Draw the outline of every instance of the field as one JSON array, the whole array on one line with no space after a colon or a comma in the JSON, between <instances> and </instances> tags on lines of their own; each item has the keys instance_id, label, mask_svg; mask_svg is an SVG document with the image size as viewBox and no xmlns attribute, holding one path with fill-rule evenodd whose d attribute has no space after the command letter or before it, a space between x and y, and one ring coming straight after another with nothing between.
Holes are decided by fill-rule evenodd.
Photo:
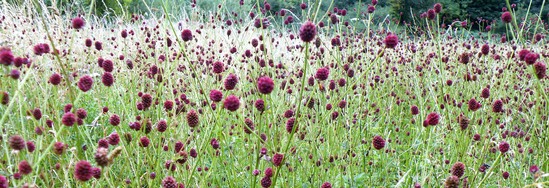
<instances>
[{"instance_id":1,"label":"field","mask_svg":"<svg viewBox=\"0 0 549 188\"><path fill-rule=\"evenodd\" d=\"M167 11L166 7L157 7L165 16L134 15L107 21L101 17L74 12L72 16L56 14L56 10L30 3L22 7L0 3L0 112L0 187L326 187L549 187L549 88L546 64L549 54L545 23L530 24L527 33L511 9L493 24L506 25L507 35L472 30L468 22L438 23L441 7L435 6L418 19L423 25L406 27L389 18L382 22L374 22L367 14L358 20L346 17L347 9L319 13L313 4L301 4L306 17L289 19L291 11L267 16L259 11L271 5L262 4L245 14L194 11L180 17ZM278 22L272 17L282 17L287 23Z\"/></svg>"}]
</instances>

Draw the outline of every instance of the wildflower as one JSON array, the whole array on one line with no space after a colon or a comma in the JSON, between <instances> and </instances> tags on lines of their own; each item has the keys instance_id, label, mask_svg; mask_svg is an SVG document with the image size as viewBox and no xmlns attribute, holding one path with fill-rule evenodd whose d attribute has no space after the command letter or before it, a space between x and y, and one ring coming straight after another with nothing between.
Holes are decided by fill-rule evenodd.
<instances>
[{"instance_id":1,"label":"wildflower","mask_svg":"<svg viewBox=\"0 0 549 188\"><path fill-rule=\"evenodd\" d=\"M92 178L93 174L92 171L92 167L90 163L87 161L83 160L78 162L77 162L75 166L74 173L75 178L80 181L87 181Z\"/></svg>"},{"instance_id":2,"label":"wildflower","mask_svg":"<svg viewBox=\"0 0 549 188\"><path fill-rule=\"evenodd\" d=\"M301 25L299 32L299 35L302 41L307 43L312 41L315 37L317 33L315 24L310 21L307 21ZM305 4L302 4L302 8L303 6Z\"/></svg>"}]
</instances>

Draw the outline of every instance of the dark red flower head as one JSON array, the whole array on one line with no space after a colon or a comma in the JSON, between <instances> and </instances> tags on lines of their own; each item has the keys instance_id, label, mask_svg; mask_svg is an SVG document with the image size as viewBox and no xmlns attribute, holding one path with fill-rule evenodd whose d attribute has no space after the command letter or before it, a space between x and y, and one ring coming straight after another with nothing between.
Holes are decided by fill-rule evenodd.
<instances>
[{"instance_id":1,"label":"dark red flower head","mask_svg":"<svg viewBox=\"0 0 549 188\"><path fill-rule=\"evenodd\" d=\"M103 84L108 87L112 86L114 82L114 76L109 72L105 72L104 74L103 72L102 78L101 76L102 82Z\"/></svg>"},{"instance_id":2,"label":"dark red flower head","mask_svg":"<svg viewBox=\"0 0 549 188\"><path fill-rule=\"evenodd\" d=\"M429 114L428 115L425 121L428 123L426 124L433 126L438 124L440 119L440 115L437 113L433 112Z\"/></svg>"},{"instance_id":3,"label":"dark red flower head","mask_svg":"<svg viewBox=\"0 0 549 188\"><path fill-rule=\"evenodd\" d=\"M284 158L284 155L279 153L277 153L273 155L272 162L274 166L281 166L282 162Z\"/></svg>"},{"instance_id":4,"label":"dark red flower head","mask_svg":"<svg viewBox=\"0 0 549 188\"><path fill-rule=\"evenodd\" d=\"M76 17L72 19L72 27L75 29L80 29L84 27L85 23L84 19L80 17Z\"/></svg>"},{"instance_id":5,"label":"dark red flower head","mask_svg":"<svg viewBox=\"0 0 549 188\"><path fill-rule=\"evenodd\" d=\"M265 109L264 101L261 99L259 99L255 101L254 106L258 111L263 112Z\"/></svg>"},{"instance_id":6,"label":"dark red flower head","mask_svg":"<svg viewBox=\"0 0 549 188\"><path fill-rule=\"evenodd\" d=\"M503 101L498 99L499 100L495 100L492 105L492 111L497 113L502 112L503 112Z\"/></svg>"},{"instance_id":7,"label":"dark red flower head","mask_svg":"<svg viewBox=\"0 0 549 188\"><path fill-rule=\"evenodd\" d=\"M452 167L450 171L451 171L452 175L459 177L462 177L464 175L465 169L465 165L461 162L456 162Z\"/></svg>"},{"instance_id":8,"label":"dark red flower head","mask_svg":"<svg viewBox=\"0 0 549 188\"><path fill-rule=\"evenodd\" d=\"M321 186L321 188L332 188L332 184L329 182L324 182Z\"/></svg>"},{"instance_id":9,"label":"dark red flower head","mask_svg":"<svg viewBox=\"0 0 549 188\"><path fill-rule=\"evenodd\" d=\"M394 48L398 45L399 41L398 36L395 35L391 33L392 34L387 35L385 39L384 38L384 43L387 49L388 48Z\"/></svg>"},{"instance_id":10,"label":"dark red flower head","mask_svg":"<svg viewBox=\"0 0 549 188\"><path fill-rule=\"evenodd\" d=\"M199 123L199 118L198 113L194 110L190 109L192 110L188 111L186 116L187 122L190 128L191 127L196 127Z\"/></svg>"},{"instance_id":11,"label":"dark red flower head","mask_svg":"<svg viewBox=\"0 0 549 188\"><path fill-rule=\"evenodd\" d=\"M77 121L76 117L73 113L69 112L66 112L62 117L62 124L66 126L73 126L76 121Z\"/></svg>"},{"instance_id":12,"label":"dark red flower head","mask_svg":"<svg viewBox=\"0 0 549 188\"><path fill-rule=\"evenodd\" d=\"M32 172L32 168L30 164L25 160L24 160L20 162L18 166L19 173L23 174L24 175L30 174Z\"/></svg>"},{"instance_id":13,"label":"dark red flower head","mask_svg":"<svg viewBox=\"0 0 549 188\"><path fill-rule=\"evenodd\" d=\"M85 92L89 91L92 87L93 85L93 81L92 77L88 75L83 75L79 80L77 85L81 91Z\"/></svg>"},{"instance_id":14,"label":"dark red flower head","mask_svg":"<svg viewBox=\"0 0 549 188\"><path fill-rule=\"evenodd\" d=\"M532 52L529 53L525 56L524 61L529 65L531 65L535 63L539 58L540 57L539 54Z\"/></svg>"},{"instance_id":15,"label":"dark red flower head","mask_svg":"<svg viewBox=\"0 0 549 188\"><path fill-rule=\"evenodd\" d=\"M0 175L0 188L8 188L8 181L5 176Z\"/></svg>"},{"instance_id":16,"label":"dark red flower head","mask_svg":"<svg viewBox=\"0 0 549 188\"><path fill-rule=\"evenodd\" d=\"M315 75L315 78L321 81L323 81L327 79L329 75L330 72L328 68L323 67L318 69Z\"/></svg>"},{"instance_id":17,"label":"dark red flower head","mask_svg":"<svg viewBox=\"0 0 549 188\"><path fill-rule=\"evenodd\" d=\"M376 137L375 135L372 141L372 145L373 145L375 149L379 150L385 147L385 141L381 136L377 135Z\"/></svg>"},{"instance_id":18,"label":"dark red flower head","mask_svg":"<svg viewBox=\"0 0 549 188\"><path fill-rule=\"evenodd\" d=\"M436 3L433 7L434 10L437 14L441 12L442 10L442 5L440 3Z\"/></svg>"},{"instance_id":19,"label":"dark red flower head","mask_svg":"<svg viewBox=\"0 0 549 188\"><path fill-rule=\"evenodd\" d=\"M74 176L77 180L82 181L87 181L91 179L93 177L92 168L91 164L87 161L83 160L76 163L74 171Z\"/></svg>"},{"instance_id":20,"label":"dark red flower head","mask_svg":"<svg viewBox=\"0 0 549 188\"><path fill-rule=\"evenodd\" d=\"M224 86L226 90L233 90L236 86L236 85L238 82L238 78L234 73L233 75L232 73L228 75L224 82Z\"/></svg>"},{"instance_id":21,"label":"dark red flower head","mask_svg":"<svg viewBox=\"0 0 549 188\"><path fill-rule=\"evenodd\" d=\"M169 176L163 179L161 184L162 186L162 188L175 188L177 187L177 183L175 179L175 178L171 177L173 176Z\"/></svg>"},{"instance_id":22,"label":"dark red flower head","mask_svg":"<svg viewBox=\"0 0 549 188\"><path fill-rule=\"evenodd\" d=\"M62 79L61 75L57 73L53 73L50 77L49 79L49 83L53 84L51 85L56 85L60 84L60 83Z\"/></svg>"},{"instance_id":23,"label":"dark red flower head","mask_svg":"<svg viewBox=\"0 0 549 188\"><path fill-rule=\"evenodd\" d=\"M64 153L66 146L64 143L60 142L55 142L57 143L54 143L53 149L54 153L58 155L62 155Z\"/></svg>"},{"instance_id":24,"label":"dark red flower head","mask_svg":"<svg viewBox=\"0 0 549 188\"><path fill-rule=\"evenodd\" d=\"M530 51L526 49L523 49L518 52L519 58L522 62L525 58L527 54L528 55L530 52Z\"/></svg>"},{"instance_id":25,"label":"dark red flower head","mask_svg":"<svg viewBox=\"0 0 549 188\"><path fill-rule=\"evenodd\" d=\"M481 48L481 52L483 55L487 55L488 54L490 50L490 46L488 44L484 44Z\"/></svg>"},{"instance_id":26,"label":"dark red flower head","mask_svg":"<svg viewBox=\"0 0 549 188\"><path fill-rule=\"evenodd\" d=\"M240 106L240 99L237 97L233 95L229 95L224 101L224 108L230 111L236 111Z\"/></svg>"},{"instance_id":27,"label":"dark red flower head","mask_svg":"<svg viewBox=\"0 0 549 188\"><path fill-rule=\"evenodd\" d=\"M15 58L11 50L9 49L4 49L0 48L0 64L8 66L9 65L11 65Z\"/></svg>"},{"instance_id":28,"label":"dark red flower head","mask_svg":"<svg viewBox=\"0 0 549 188\"><path fill-rule=\"evenodd\" d=\"M468 103L468 109L471 111L476 111L481 108L482 105L475 99L473 98L469 100Z\"/></svg>"},{"instance_id":29,"label":"dark red flower head","mask_svg":"<svg viewBox=\"0 0 549 188\"><path fill-rule=\"evenodd\" d=\"M142 147L148 147L150 143L150 139L148 137L144 136L143 135L140 139L139 145Z\"/></svg>"},{"instance_id":30,"label":"dark red flower head","mask_svg":"<svg viewBox=\"0 0 549 188\"><path fill-rule=\"evenodd\" d=\"M546 64L542 62L537 62L533 64L536 76L539 79L543 79L546 75Z\"/></svg>"},{"instance_id":31,"label":"dark red flower head","mask_svg":"<svg viewBox=\"0 0 549 188\"><path fill-rule=\"evenodd\" d=\"M419 114L419 109L416 105L412 105L410 109L412 114L412 115L416 115Z\"/></svg>"},{"instance_id":32,"label":"dark red flower head","mask_svg":"<svg viewBox=\"0 0 549 188\"><path fill-rule=\"evenodd\" d=\"M222 100L223 95L221 91L217 90L213 89L215 90L211 90L209 95L210 99L211 100L215 102L218 102Z\"/></svg>"},{"instance_id":33,"label":"dark red flower head","mask_svg":"<svg viewBox=\"0 0 549 188\"><path fill-rule=\"evenodd\" d=\"M188 29L184 29L181 33L182 40L186 42L192 40L193 36L192 31Z\"/></svg>"},{"instance_id":34,"label":"dark red flower head","mask_svg":"<svg viewBox=\"0 0 549 188\"><path fill-rule=\"evenodd\" d=\"M499 145L498 148L499 146L499 151L503 153L507 153L505 152L509 151L510 146L509 143L508 143L504 141L502 141L502 143L501 141Z\"/></svg>"},{"instance_id":35,"label":"dark red flower head","mask_svg":"<svg viewBox=\"0 0 549 188\"><path fill-rule=\"evenodd\" d=\"M436 16L436 13L434 9L429 9L427 12L427 18L430 20L434 20Z\"/></svg>"},{"instance_id":36,"label":"dark red flower head","mask_svg":"<svg viewBox=\"0 0 549 188\"><path fill-rule=\"evenodd\" d=\"M107 72L112 72L114 68L114 64L113 61L109 60L103 60L101 64L101 67Z\"/></svg>"},{"instance_id":37,"label":"dark red flower head","mask_svg":"<svg viewBox=\"0 0 549 188\"><path fill-rule=\"evenodd\" d=\"M222 62L218 61L214 62L212 66L214 68L212 68L214 73L218 74L223 72L224 70L224 64Z\"/></svg>"},{"instance_id":38,"label":"dark red flower head","mask_svg":"<svg viewBox=\"0 0 549 188\"><path fill-rule=\"evenodd\" d=\"M114 114L111 116L110 116L109 120L109 124L114 125L112 126L116 126L120 124L120 117L118 115Z\"/></svg>"},{"instance_id":39,"label":"dark red flower head","mask_svg":"<svg viewBox=\"0 0 549 188\"><path fill-rule=\"evenodd\" d=\"M258 79L257 86L260 93L265 94L269 94L273 91L274 87L274 83L272 79L267 76L263 76Z\"/></svg>"},{"instance_id":40,"label":"dark red flower head","mask_svg":"<svg viewBox=\"0 0 549 188\"><path fill-rule=\"evenodd\" d=\"M299 32L299 35L302 41L307 43L312 41L315 37L317 33L316 27L315 24L310 21L307 21L301 25Z\"/></svg>"},{"instance_id":41,"label":"dark red flower head","mask_svg":"<svg viewBox=\"0 0 549 188\"><path fill-rule=\"evenodd\" d=\"M261 182L261 186L264 188L268 188L272 185L272 181L270 177L269 177L266 176L262 178L260 184Z\"/></svg>"},{"instance_id":42,"label":"dark red flower head","mask_svg":"<svg viewBox=\"0 0 549 188\"><path fill-rule=\"evenodd\" d=\"M19 135L14 135L10 137L8 141L9 146L14 150L23 150L25 147L25 140Z\"/></svg>"},{"instance_id":43,"label":"dark red flower head","mask_svg":"<svg viewBox=\"0 0 549 188\"><path fill-rule=\"evenodd\" d=\"M504 12L501 16L501 20L505 23L510 23L512 20L512 16L510 12L508 11Z\"/></svg>"},{"instance_id":44,"label":"dark red flower head","mask_svg":"<svg viewBox=\"0 0 549 188\"><path fill-rule=\"evenodd\" d=\"M50 52L50 48L48 44L44 43L40 43L36 45L33 48L33 50L34 54L39 55L45 54Z\"/></svg>"},{"instance_id":45,"label":"dark red flower head","mask_svg":"<svg viewBox=\"0 0 549 188\"><path fill-rule=\"evenodd\" d=\"M449 177L448 177L445 182L444 187L447 188L458 188L460 183L460 181L459 177L453 175Z\"/></svg>"}]
</instances>

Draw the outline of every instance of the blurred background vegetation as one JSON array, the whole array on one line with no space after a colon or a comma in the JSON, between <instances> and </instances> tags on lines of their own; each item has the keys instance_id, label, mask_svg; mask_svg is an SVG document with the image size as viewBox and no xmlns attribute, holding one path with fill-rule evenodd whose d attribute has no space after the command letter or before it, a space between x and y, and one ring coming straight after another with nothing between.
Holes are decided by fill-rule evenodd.
<instances>
[{"instance_id":1,"label":"blurred background vegetation","mask_svg":"<svg viewBox=\"0 0 549 188\"><path fill-rule=\"evenodd\" d=\"M82 14L92 13L100 17L111 18L116 15L130 19L132 14L139 14L147 17L162 15L161 3L166 3L170 13L186 17L193 11L202 13L204 18L210 14L220 16L225 20L237 14L242 18L253 12L258 13L257 5L263 9L265 1L271 5L271 9L267 11L267 15L274 15L283 8L300 19L303 13L299 6L302 2L312 5L319 1L321 12L331 11L335 8L348 10L347 19L358 18L365 18L368 5L372 0L255 0L44 0L47 5L63 14L67 12ZM502 8L506 6L505 0L379 0L373 17L375 21L381 21L389 15L391 19L403 23L415 24L413 18L419 18L421 13L425 12L436 3L441 3L443 7L441 22L448 24L455 21L468 20L473 30L481 30L493 21L499 21L502 12ZM516 11L519 19L525 17L528 8L530 5L529 18L537 17L544 0L509 0L511 4L516 4ZM549 6L544 6L540 16L547 24L549 10ZM20 5L29 0L0 0L5 3ZM504 25L500 24L492 28L497 31L505 31ZM273 19L282 19L274 16ZM240 5L241 1L245 2Z\"/></svg>"}]
</instances>

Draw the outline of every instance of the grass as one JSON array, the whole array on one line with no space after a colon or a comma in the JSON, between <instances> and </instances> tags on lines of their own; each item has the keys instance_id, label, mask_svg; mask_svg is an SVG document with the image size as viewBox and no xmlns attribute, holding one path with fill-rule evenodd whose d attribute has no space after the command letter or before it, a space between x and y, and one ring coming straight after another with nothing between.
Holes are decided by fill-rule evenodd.
<instances>
[{"instance_id":1,"label":"grass","mask_svg":"<svg viewBox=\"0 0 549 188\"><path fill-rule=\"evenodd\" d=\"M345 26L346 17L338 16L341 21L318 28L317 41L306 44L299 39L299 23L258 29L247 15L210 20L167 17L143 18L133 21L118 19L111 24L91 15L86 15L84 29L71 28L71 17L44 13L43 19L36 9L29 10L2 4L0 30L1 45L17 57L26 57L33 63L29 66L0 65L5 76L0 79L0 91L9 94L9 103L0 105L1 125L0 176L7 178L9 187L150 187L167 186L168 175L188 187L256 187L266 185L261 179L270 179L273 187L318 187L330 184L334 187L440 187L446 185L453 163L462 162L465 166L464 175L459 178L459 184L474 187L509 187L548 186L549 157L547 136L548 120L547 76L538 79L534 67L518 59L518 51L525 49L540 54L539 62L546 62L546 38L536 43L528 41L510 41L503 43L485 36L469 37L474 32L461 28L445 30L435 23L427 20L431 32L418 36L392 31L400 38L396 48L387 48L384 39L396 26L390 24L364 23L378 26L366 33ZM120 135L120 143L109 146L110 153L118 148L122 151L109 165L101 168L101 177L79 182L75 177L75 164L84 160L99 168L95 158L99 139L106 139L113 133ZM88 112L81 125L64 126L62 120L66 104L72 104L72 113L81 107ZM240 107L234 112L226 109L223 101L214 103L208 93L214 89L222 91L223 99L232 94L240 99ZM109 88L100 82L105 71L97 64L100 57L114 62L114 84ZM14 135L19 135L36 146L36 150L15 150L9 138ZM260 94L257 85L257 78L268 75L275 83L271 94ZM46 43L59 49L58 57L50 52L40 56L33 53L33 45ZM84 93L76 85L82 75L91 75L94 81L91 91ZM187 113L192 110L198 111L199 125L193 128L188 126ZM231 73L239 77L235 89L226 90L224 80ZM20 177L18 164L26 159L32 167L32 173ZM288 118L283 115L290 110L294 112L295 132L289 133L286 128ZM423 126L429 113L437 113L441 120L437 125ZM327 80L315 79L316 69L328 67L330 72ZM153 99L150 108L139 110L137 106L145 104L141 94L150 94ZM376 150L371 142L375 135L385 139L384 148ZM57 155L53 151L55 141L68 145L63 154ZM214 61L222 61L225 69L219 74L211 72ZM86 39L102 42L103 50L83 45ZM64 76L59 86L47 82L53 73ZM191 29L193 36L191 41L182 41L181 29ZM468 101L473 98L482 105L477 111L468 109ZM492 110L493 102L503 100L503 112L497 113ZM462 130L458 121L460 113L469 120L468 127ZM116 113L122 119L119 126L109 124L109 118ZM167 121L168 126L165 132L157 131L157 123L161 120ZM504 141L510 143L510 150L504 153L499 151L499 144ZM281 166L274 165L272 159L275 154L284 155ZM469 63L460 63L459 56L464 53L471 53ZM265 111L258 110L253 104L260 99L265 102ZM42 109L42 119L34 118L31 111L36 108ZM17 80L9 76L14 68L22 73ZM479 55L485 42L490 48L488 55ZM245 118L253 121L254 127L246 131ZM264 178L266 168L272 168L274 177ZM182 151L173 151L177 141L184 144ZM164 101L174 101L173 109L165 109ZM481 90L489 88L490 96L482 99ZM419 114L413 115L409 109L414 105L419 108ZM338 35L342 45L334 46L331 42ZM140 123L142 129L134 130L128 125ZM142 137L150 140L148 147L142 147ZM220 144L216 150L210 142L215 138ZM127 38L120 37L122 29L130 32ZM176 164L175 170L169 170L168 160ZM255 48L250 42L257 38L260 44ZM530 172L532 166L538 167L540 171ZM233 25L226 25L227 18L233 20ZM506 179L502 176L505 171L511 175ZM475 134L481 135L477 142L473 138ZM47 124L48 119L54 123L51 128ZM218 17L213 13L204 17Z\"/></svg>"}]
</instances>

